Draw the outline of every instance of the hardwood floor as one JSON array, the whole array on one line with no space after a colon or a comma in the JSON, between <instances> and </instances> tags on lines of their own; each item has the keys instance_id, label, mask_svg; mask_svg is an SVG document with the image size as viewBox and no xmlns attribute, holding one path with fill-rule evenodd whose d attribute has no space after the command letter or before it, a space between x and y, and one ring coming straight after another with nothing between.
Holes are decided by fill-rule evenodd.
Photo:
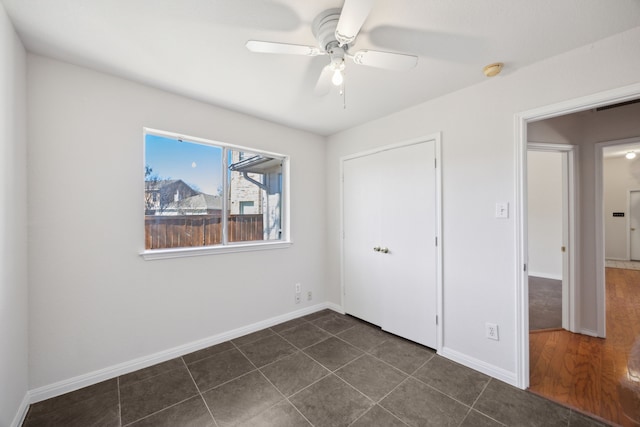
<instances>
[{"instance_id":1,"label":"hardwood floor","mask_svg":"<svg viewBox=\"0 0 640 427\"><path fill-rule=\"evenodd\" d=\"M619 379L626 374L627 357L630 349L636 339L640 338L640 271L615 268L606 268L606 311L607 339L601 339L573 333L563 330L532 332L530 336L530 391L571 407L600 417L610 422L625 426L635 425L625 417L619 405L617 386Z\"/></svg>"}]
</instances>

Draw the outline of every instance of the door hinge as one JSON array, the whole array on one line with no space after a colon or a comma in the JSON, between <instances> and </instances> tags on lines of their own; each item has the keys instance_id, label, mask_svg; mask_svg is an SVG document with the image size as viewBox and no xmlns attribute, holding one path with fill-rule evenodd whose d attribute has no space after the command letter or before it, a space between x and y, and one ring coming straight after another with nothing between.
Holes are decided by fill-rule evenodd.
<instances>
[{"instance_id":1,"label":"door hinge","mask_svg":"<svg viewBox=\"0 0 640 427\"><path fill-rule=\"evenodd\" d=\"M437 168L437 159L434 159L434 168L438 169Z\"/></svg>"},{"instance_id":2,"label":"door hinge","mask_svg":"<svg viewBox=\"0 0 640 427\"><path fill-rule=\"evenodd\" d=\"M527 266L528 265L524 264L524 269L525 273L527 270Z\"/></svg>"},{"instance_id":3,"label":"door hinge","mask_svg":"<svg viewBox=\"0 0 640 427\"><path fill-rule=\"evenodd\" d=\"M436 325L438 325L438 315L436 315Z\"/></svg>"},{"instance_id":4,"label":"door hinge","mask_svg":"<svg viewBox=\"0 0 640 427\"><path fill-rule=\"evenodd\" d=\"M436 235L435 240L435 246L438 246L438 238Z\"/></svg>"}]
</instances>

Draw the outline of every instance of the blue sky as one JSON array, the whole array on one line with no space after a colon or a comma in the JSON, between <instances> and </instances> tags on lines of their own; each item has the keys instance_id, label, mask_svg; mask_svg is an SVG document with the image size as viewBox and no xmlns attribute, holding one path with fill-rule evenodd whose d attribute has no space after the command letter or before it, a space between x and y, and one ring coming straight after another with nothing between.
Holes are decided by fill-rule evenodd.
<instances>
[{"instance_id":1,"label":"blue sky","mask_svg":"<svg viewBox=\"0 0 640 427\"><path fill-rule=\"evenodd\" d=\"M205 193L215 195L222 182L221 160L222 148L190 142L181 142L175 139L155 135L147 134L145 138L145 165L153 168L153 173L161 179L180 179L188 184L197 186L199 190Z\"/></svg>"}]
</instances>

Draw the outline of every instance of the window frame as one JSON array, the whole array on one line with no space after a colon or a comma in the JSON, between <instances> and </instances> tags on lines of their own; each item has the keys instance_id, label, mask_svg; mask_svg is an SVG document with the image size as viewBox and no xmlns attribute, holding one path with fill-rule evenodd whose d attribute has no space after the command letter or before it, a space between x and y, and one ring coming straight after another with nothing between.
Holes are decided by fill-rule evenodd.
<instances>
[{"instance_id":1,"label":"window frame","mask_svg":"<svg viewBox=\"0 0 640 427\"><path fill-rule=\"evenodd\" d=\"M223 224L224 238L220 244L210 246L155 249L141 249L140 254L144 260L150 260L176 258L209 255L233 253L287 248L292 245L290 234L290 156L258 149L202 138L144 127L143 132L143 172L146 160L145 143L147 135L152 135L223 148L221 165L224 171L222 184L223 190ZM282 231L280 240L268 240L233 242L227 242L226 232L228 201L229 183L227 154L231 150L242 151L282 159L281 217ZM144 204L141 202L143 223L141 241L145 242L144 211ZM144 193L144 175L142 181L142 190Z\"/></svg>"}]
</instances>

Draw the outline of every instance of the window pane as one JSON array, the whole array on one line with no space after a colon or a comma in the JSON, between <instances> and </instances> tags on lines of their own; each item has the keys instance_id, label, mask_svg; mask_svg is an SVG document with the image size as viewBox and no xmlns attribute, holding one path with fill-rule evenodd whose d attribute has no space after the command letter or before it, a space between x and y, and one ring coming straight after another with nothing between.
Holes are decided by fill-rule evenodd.
<instances>
[{"instance_id":1,"label":"window pane","mask_svg":"<svg viewBox=\"0 0 640 427\"><path fill-rule=\"evenodd\" d=\"M229 214L228 219L228 242L234 242L264 240L280 240L282 236L282 159L243 151L229 150L228 155L229 180L228 195Z\"/></svg>"},{"instance_id":2,"label":"window pane","mask_svg":"<svg viewBox=\"0 0 640 427\"><path fill-rule=\"evenodd\" d=\"M146 134L145 142L145 248L151 249L208 246L222 243L222 148L158 135Z\"/></svg>"}]
</instances>

